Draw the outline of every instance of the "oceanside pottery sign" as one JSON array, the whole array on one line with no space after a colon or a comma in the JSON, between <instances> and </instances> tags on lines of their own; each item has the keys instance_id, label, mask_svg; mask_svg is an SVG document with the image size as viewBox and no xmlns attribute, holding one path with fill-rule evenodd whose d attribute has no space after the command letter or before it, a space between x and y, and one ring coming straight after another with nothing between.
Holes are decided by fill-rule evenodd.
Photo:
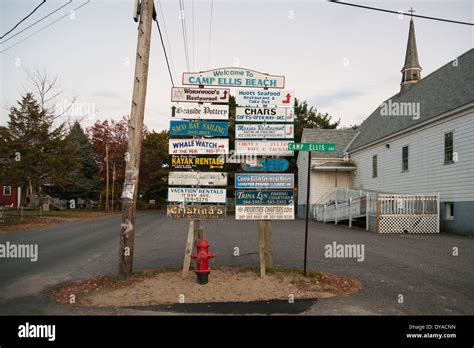
<instances>
[{"instance_id":1,"label":"oceanside pottery sign","mask_svg":"<svg viewBox=\"0 0 474 348\"><path fill-rule=\"evenodd\" d=\"M273 191L247 190L237 190L235 193L235 204L238 205L292 205L294 202L293 190L277 190Z\"/></svg>"},{"instance_id":2,"label":"oceanside pottery sign","mask_svg":"<svg viewBox=\"0 0 474 348\"><path fill-rule=\"evenodd\" d=\"M198 203L226 203L226 189L216 188L196 188L168 187L168 200L171 202Z\"/></svg>"},{"instance_id":3,"label":"oceanside pottery sign","mask_svg":"<svg viewBox=\"0 0 474 348\"><path fill-rule=\"evenodd\" d=\"M238 87L249 87L272 88L285 88L285 77L283 76L271 75L248 69L233 67L221 68L198 72L187 72L183 73L182 82L183 85L221 86Z\"/></svg>"},{"instance_id":4,"label":"oceanside pottery sign","mask_svg":"<svg viewBox=\"0 0 474 348\"><path fill-rule=\"evenodd\" d=\"M228 139L169 139L169 155L189 154L193 155L204 154L212 155L213 154L228 154L229 148L228 143Z\"/></svg>"},{"instance_id":5,"label":"oceanside pottery sign","mask_svg":"<svg viewBox=\"0 0 474 348\"><path fill-rule=\"evenodd\" d=\"M190 156L181 155L177 156L171 156L171 166L176 169L195 169L199 170L214 169L222 169L225 163L225 157L220 157L219 155L213 156L196 156L194 155Z\"/></svg>"},{"instance_id":6,"label":"oceanside pottery sign","mask_svg":"<svg viewBox=\"0 0 474 348\"><path fill-rule=\"evenodd\" d=\"M226 213L226 205L179 205L175 204L173 205L167 205L167 216L171 218L177 218L193 220L197 219L200 220L220 220L225 219Z\"/></svg>"},{"instance_id":7,"label":"oceanside pottery sign","mask_svg":"<svg viewBox=\"0 0 474 348\"><path fill-rule=\"evenodd\" d=\"M257 141L235 140L235 151L237 155L245 155L250 154L254 155L271 156L292 156L294 152L288 150L289 143L293 141L283 141L285 140L277 141L278 140L270 141Z\"/></svg>"},{"instance_id":8,"label":"oceanside pottery sign","mask_svg":"<svg viewBox=\"0 0 474 348\"><path fill-rule=\"evenodd\" d=\"M221 120L227 120L229 116L229 105L208 105L208 106L200 104L187 104L185 105L173 105L171 109L171 117L177 119L198 119Z\"/></svg>"},{"instance_id":9,"label":"oceanside pottery sign","mask_svg":"<svg viewBox=\"0 0 474 348\"><path fill-rule=\"evenodd\" d=\"M168 184L175 186L184 186L188 185L193 186L227 186L227 173L221 172L179 172L173 171L169 173Z\"/></svg>"},{"instance_id":10,"label":"oceanside pottery sign","mask_svg":"<svg viewBox=\"0 0 474 348\"><path fill-rule=\"evenodd\" d=\"M293 124L235 124L235 135L236 139L294 139L294 128Z\"/></svg>"},{"instance_id":11,"label":"oceanside pottery sign","mask_svg":"<svg viewBox=\"0 0 474 348\"><path fill-rule=\"evenodd\" d=\"M262 205L264 206L250 205L245 206L241 205L236 207L235 214L237 220L294 220L294 205L272 206Z\"/></svg>"},{"instance_id":12,"label":"oceanside pottery sign","mask_svg":"<svg viewBox=\"0 0 474 348\"><path fill-rule=\"evenodd\" d=\"M294 122L294 108L290 107L277 108L275 107L236 107L236 113L235 120L238 122L263 122L286 123Z\"/></svg>"},{"instance_id":13,"label":"oceanside pottery sign","mask_svg":"<svg viewBox=\"0 0 474 348\"><path fill-rule=\"evenodd\" d=\"M240 173L235 173L235 189L247 189L245 188L253 189L294 189L294 174L280 174L276 173L264 174Z\"/></svg>"},{"instance_id":14,"label":"oceanside pottery sign","mask_svg":"<svg viewBox=\"0 0 474 348\"><path fill-rule=\"evenodd\" d=\"M228 122L210 121L200 121L178 120L170 120L170 135L175 136L203 136L224 137L228 136Z\"/></svg>"}]
</instances>

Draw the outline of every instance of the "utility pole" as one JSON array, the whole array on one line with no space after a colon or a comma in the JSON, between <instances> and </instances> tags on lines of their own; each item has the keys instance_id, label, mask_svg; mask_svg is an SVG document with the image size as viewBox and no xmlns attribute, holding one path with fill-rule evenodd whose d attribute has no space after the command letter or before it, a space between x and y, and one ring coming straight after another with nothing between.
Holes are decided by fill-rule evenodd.
<instances>
[{"instance_id":1,"label":"utility pole","mask_svg":"<svg viewBox=\"0 0 474 348\"><path fill-rule=\"evenodd\" d=\"M109 212L109 199L108 201L109 193L109 163L108 148L108 144L106 144L106 155L105 159L106 163L106 192L105 207L105 211Z\"/></svg>"},{"instance_id":2,"label":"utility pole","mask_svg":"<svg viewBox=\"0 0 474 348\"><path fill-rule=\"evenodd\" d=\"M111 201L111 212L115 211L114 210L114 193L115 179L116 175L115 166L115 161L113 161L112 178L112 184Z\"/></svg>"},{"instance_id":3,"label":"utility pole","mask_svg":"<svg viewBox=\"0 0 474 348\"><path fill-rule=\"evenodd\" d=\"M122 195L123 202L121 227L120 234L119 257L119 276L123 279L127 279L131 276L133 267L134 236L135 228L136 202L138 194L138 185L142 137L147 84L152 22L154 13L153 0L141 0L140 8L138 34L133 93L129 126L128 143L127 152L125 155L126 166L124 183Z\"/></svg>"}]
</instances>

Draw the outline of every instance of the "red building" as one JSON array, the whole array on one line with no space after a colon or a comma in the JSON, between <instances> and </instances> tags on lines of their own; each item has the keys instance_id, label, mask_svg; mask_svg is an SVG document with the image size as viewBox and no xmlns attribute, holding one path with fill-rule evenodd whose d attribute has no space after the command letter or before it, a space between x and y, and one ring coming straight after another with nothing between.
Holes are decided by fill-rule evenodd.
<instances>
[{"instance_id":1,"label":"red building","mask_svg":"<svg viewBox=\"0 0 474 348\"><path fill-rule=\"evenodd\" d=\"M6 182L2 183L0 183L0 206L3 205L7 206L18 207L21 194L20 195L21 189L21 188L15 186L10 183Z\"/></svg>"}]
</instances>

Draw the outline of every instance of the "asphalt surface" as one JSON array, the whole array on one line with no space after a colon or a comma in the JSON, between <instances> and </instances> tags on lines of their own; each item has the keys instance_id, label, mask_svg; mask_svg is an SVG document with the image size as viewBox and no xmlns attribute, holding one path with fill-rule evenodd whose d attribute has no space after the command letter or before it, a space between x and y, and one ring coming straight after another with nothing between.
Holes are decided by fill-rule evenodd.
<instances>
[{"instance_id":1,"label":"asphalt surface","mask_svg":"<svg viewBox=\"0 0 474 348\"><path fill-rule=\"evenodd\" d=\"M308 269L329 272L358 279L364 287L361 291L350 296L322 299L315 302L303 314L318 315L405 315L439 315L474 314L474 238L444 234L422 235L384 235L373 233L357 228L350 229L346 226L311 222L309 230ZM26 259L0 259L0 314L164 314L154 308L112 308L106 309L73 307L57 305L40 293L47 286L70 280L117 273L120 216L92 219L17 233L0 233L0 243L38 244L39 256L37 263ZM187 232L187 222L182 220L170 220L161 212L147 212L138 215L135 245L134 270L167 267L181 267ZM256 222L246 221L236 221L231 217L223 221L202 222L213 251L219 254L212 266L258 266L258 235ZM304 220L273 221L273 257L275 266L303 268ZM325 258L325 245L334 243L364 245L365 257L361 263L355 258ZM453 256L453 247L458 247L459 255ZM239 248L240 256L234 256L235 247Z\"/></svg>"}]
</instances>

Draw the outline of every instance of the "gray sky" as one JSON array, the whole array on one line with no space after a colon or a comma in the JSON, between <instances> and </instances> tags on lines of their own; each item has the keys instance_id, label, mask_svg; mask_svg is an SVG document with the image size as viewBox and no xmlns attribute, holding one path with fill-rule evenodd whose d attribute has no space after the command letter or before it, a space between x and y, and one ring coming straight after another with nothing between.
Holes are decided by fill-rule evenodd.
<instances>
[{"instance_id":1,"label":"gray sky","mask_svg":"<svg viewBox=\"0 0 474 348\"><path fill-rule=\"evenodd\" d=\"M297 98L305 99L322 112L327 112L336 119L341 118L343 125L359 123L366 117L384 100L397 92L399 88L408 32L409 18L329 3L321 0L291 1L242 1L236 0L214 1L210 61L208 66L210 0L194 0L194 28L193 32L192 0L185 0L185 16L192 71L229 66L238 66L272 74L286 76L287 89L295 90ZM112 118L117 119L130 112L137 32L137 25L132 19L133 0L93 0L75 13L72 19L68 16L8 50L8 48L87 0L74 0L72 4L37 25L0 46L1 72L0 126L6 124L9 106L19 99L27 83L24 69L40 68L59 76L66 101L76 94L84 107L95 107L96 113L83 120L83 126L88 126L98 119ZM473 47L473 27L414 18L419 57L424 76ZM145 122L149 128L157 130L168 128L170 115L170 82L158 33L155 24L153 28ZM417 14L473 22L474 9L472 0L428 1L364 1L346 0L354 3L406 11L413 6ZM166 29L170 45L169 52L173 59L175 84L179 85L182 73L186 68L178 0L161 0L165 23L161 22L162 30ZM41 0L0 0L0 24L2 35L36 6ZM19 27L16 32L68 1L49 0L30 19Z\"/></svg>"}]
</instances>

